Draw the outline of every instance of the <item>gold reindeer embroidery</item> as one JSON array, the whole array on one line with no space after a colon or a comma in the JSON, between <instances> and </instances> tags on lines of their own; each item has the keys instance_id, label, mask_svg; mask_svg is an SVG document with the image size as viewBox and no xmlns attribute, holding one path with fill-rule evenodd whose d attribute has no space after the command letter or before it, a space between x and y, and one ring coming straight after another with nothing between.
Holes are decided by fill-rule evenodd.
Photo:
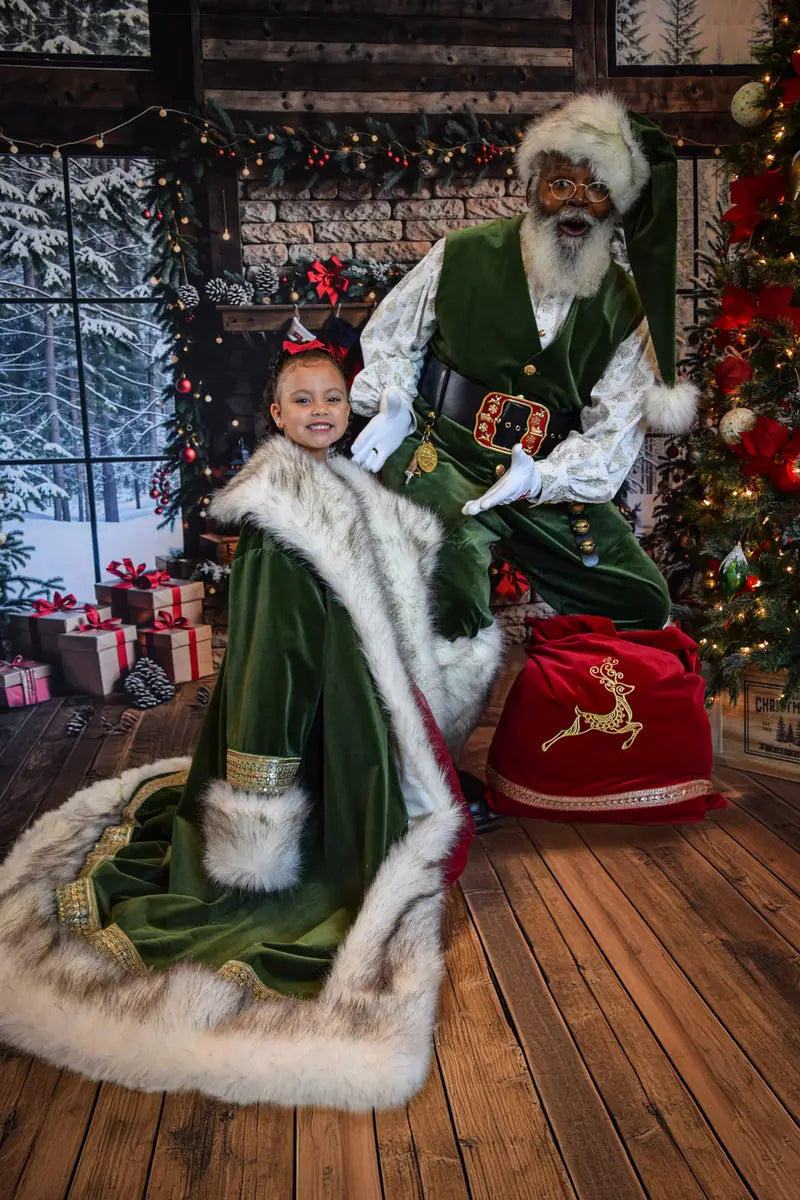
<instances>
[{"instance_id":1,"label":"gold reindeer embroidery","mask_svg":"<svg viewBox=\"0 0 800 1200\"><path fill-rule=\"evenodd\" d=\"M591 731L617 735L629 734L622 746L623 750L629 748L643 727L641 723L633 720L633 715L626 697L635 690L634 685L624 684L623 674L613 669L619 661L615 658L607 657L601 665L591 667L589 672L592 676L601 680L603 687L615 697L615 707L606 714L586 712L575 705L576 718L572 725L564 729L542 744L542 750L546 751L561 738L575 736Z\"/></svg>"}]
</instances>

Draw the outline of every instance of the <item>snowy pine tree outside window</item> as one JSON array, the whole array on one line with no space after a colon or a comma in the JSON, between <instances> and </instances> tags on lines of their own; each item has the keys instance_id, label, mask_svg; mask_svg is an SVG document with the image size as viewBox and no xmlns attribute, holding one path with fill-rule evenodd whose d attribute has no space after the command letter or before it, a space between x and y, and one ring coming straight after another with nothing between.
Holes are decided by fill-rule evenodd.
<instances>
[{"instance_id":1,"label":"snowy pine tree outside window","mask_svg":"<svg viewBox=\"0 0 800 1200\"><path fill-rule=\"evenodd\" d=\"M751 43L769 27L769 18L763 0L615 0L613 11L613 29L616 67L623 75L641 68L744 65L752 61Z\"/></svg>"},{"instance_id":2,"label":"snowy pine tree outside window","mask_svg":"<svg viewBox=\"0 0 800 1200\"><path fill-rule=\"evenodd\" d=\"M147 0L56 0L0 0L0 53L57 56L146 57L150 52L149 19Z\"/></svg>"},{"instance_id":3,"label":"snowy pine tree outside window","mask_svg":"<svg viewBox=\"0 0 800 1200\"><path fill-rule=\"evenodd\" d=\"M54 158L21 154L0 159L0 471L11 483L0 509L23 516L23 541L35 548L25 572L43 579L58 575L79 598L91 598L94 579L103 576L109 559L129 556L152 565L156 554L165 553L175 542L174 531L159 528L150 489L165 446L163 392L169 380L170 345L160 325L149 285L151 225L143 216L141 182L149 176L149 162L107 156Z\"/></svg>"}]
</instances>

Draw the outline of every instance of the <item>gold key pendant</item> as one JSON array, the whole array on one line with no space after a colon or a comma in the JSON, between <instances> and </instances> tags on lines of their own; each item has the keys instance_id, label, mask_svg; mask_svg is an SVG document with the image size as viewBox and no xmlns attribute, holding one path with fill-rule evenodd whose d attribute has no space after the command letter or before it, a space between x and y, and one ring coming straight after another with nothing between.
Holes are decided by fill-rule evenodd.
<instances>
[{"instance_id":1,"label":"gold key pendant","mask_svg":"<svg viewBox=\"0 0 800 1200\"><path fill-rule=\"evenodd\" d=\"M435 413L431 410L427 415L427 419L420 444L416 449L405 471L405 480L407 486L413 477L419 477L421 473L429 473L435 470L438 465L439 458L437 450L430 440L430 436L435 422Z\"/></svg>"},{"instance_id":2,"label":"gold key pendant","mask_svg":"<svg viewBox=\"0 0 800 1200\"><path fill-rule=\"evenodd\" d=\"M420 469L418 465L418 458L419 450L416 449L405 471L405 482L406 486L409 484L411 479L415 476L419 476L420 472Z\"/></svg>"}]
</instances>

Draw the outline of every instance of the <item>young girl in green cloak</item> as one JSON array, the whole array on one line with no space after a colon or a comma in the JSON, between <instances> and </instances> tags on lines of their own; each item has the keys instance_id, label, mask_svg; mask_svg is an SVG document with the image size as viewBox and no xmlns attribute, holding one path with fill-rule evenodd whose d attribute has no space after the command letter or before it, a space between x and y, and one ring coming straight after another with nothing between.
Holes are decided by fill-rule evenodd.
<instances>
[{"instance_id":1,"label":"young girl in green cloak","mask_svg":"<svg viewBox=\"0 0 800 1200\"><path fill-rule=\"evenodd\" d=\"M500 653L497 633L453 644L433 633L430 588L441 533L433 515L390 492L333 447L347 429L347 386L333 357L318 348L286 356L275 377L270 413L282 435L268 439L210 506L216 520L241 532L230 580L228 647L194 758L165 760L90 786L26 832L0 870L0 1038L60 1065L144 1090L197 1088L228 1100L331 1105L362 1109L404 1104L426 1078L441 969L440 912L444 887L460 870L469 838L468 823L439 730L456 747L476 720Z\"/></svg>"}]
</instances>

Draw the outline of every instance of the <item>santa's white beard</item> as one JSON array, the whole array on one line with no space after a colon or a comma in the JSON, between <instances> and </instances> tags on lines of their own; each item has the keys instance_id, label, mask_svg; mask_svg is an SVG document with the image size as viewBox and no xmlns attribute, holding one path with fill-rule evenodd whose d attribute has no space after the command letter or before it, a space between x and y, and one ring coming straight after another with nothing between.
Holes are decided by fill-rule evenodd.
<instances>
[{"instance_id":1,"label":"santa's white beard","mask_svg":"<svg viewBox=\"0 0 800 1200\"><path fill-rule=\"evenodd\" d=\"M545 215L531 207L527 213L528 235L525 240L532 274L537 286L543 293L568 296L589 297L596 293L611 263L611 244L614 223L610 220L598 221L587 213L588 233L578 238L557 232L558 220L564 218L564 212Z\"/></svg>"}]
</instances>

